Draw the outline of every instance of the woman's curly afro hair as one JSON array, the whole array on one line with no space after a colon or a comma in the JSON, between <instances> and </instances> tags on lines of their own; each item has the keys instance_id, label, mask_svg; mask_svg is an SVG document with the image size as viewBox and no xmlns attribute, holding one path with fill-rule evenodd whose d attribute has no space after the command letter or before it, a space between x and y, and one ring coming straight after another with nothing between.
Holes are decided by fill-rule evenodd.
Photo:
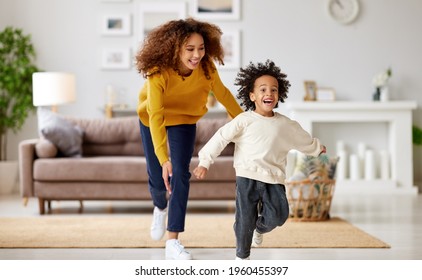
<instances>
[{"instance_id":1,"label":"woman's curly afro hair","mask_svg":"<svg viewBox=\"0 0 422 280\"><path fill-rule=\"evenodd\" d=\"M257 63L256 65L250 62L248 66L244 68L241 68L239 72L235 81L235 85L240 87L238 91L237 98L241 100L240 105L245 107L245 110L255 110L255 103L250 100L250 92L253 92L254 86L256 79L262 76L267 75L274 77L277 80L279 89L279 102L285 103L283 102L287 97L288 90L290 86L290 82L286 79L287 75L281 72L280 68L276 66L274 62L268 59L265 63Z\"/></svg>"},{"instance_id":2,"label":"woman's curly afro hair","mask_svg":"<svg viewBox=\"0 0 422 280\"><path fill-rule=\"evenodd\" d=\"M206 51L204 56L201 61L201 64L207 79L210 79L210 73L216 71L213 61L223 65L224 51L221 42L222 31L218 26L210 23L196 20L192 18L186 18L188 19L172 20L157 27L148 33L135 57L137 70L144 78L155 73L160 72L161 69L168 68L174 69L179 75L180 54L181 50L191 35L196 33L202 35L204 42Z\"/></svg>"}]
</instances>

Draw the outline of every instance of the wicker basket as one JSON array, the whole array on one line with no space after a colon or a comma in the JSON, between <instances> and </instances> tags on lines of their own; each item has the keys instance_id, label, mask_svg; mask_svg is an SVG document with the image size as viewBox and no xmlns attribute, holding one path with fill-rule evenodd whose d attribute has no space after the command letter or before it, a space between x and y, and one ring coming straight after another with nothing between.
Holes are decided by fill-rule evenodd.
<instances>
[{"instance_id":1,"label":"wicker basket","mask_svg":"<svg viewBox=\"0 0 422 280\"><path fill-rule=\"evenodd\" d=\"M285 186L286 186L287 197L290 209L290 219L297 221L320 221L330 219L329 213L334 192L335 186L335 180L304 180L302 181L294 181L286 182Z\"/></svg>"}]
</instances>

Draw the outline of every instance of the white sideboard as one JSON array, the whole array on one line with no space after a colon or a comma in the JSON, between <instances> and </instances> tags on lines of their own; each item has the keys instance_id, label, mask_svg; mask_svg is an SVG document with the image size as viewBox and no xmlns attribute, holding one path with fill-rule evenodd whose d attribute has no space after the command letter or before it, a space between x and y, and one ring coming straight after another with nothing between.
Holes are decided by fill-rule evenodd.
<instances>
[{"instance_id":1,"label":"white sideboard","mask_svg":"<svg viewBox=\"0 0 422 280\"><path fill-rule=\"evenodd\" d=\"M412 110L417 109L417 103L413 101L366 102L344 101L335 101L333 102L290 102L285 104L291 118L297 120L302 126L306 130L312 135L314 124L323 123L387 123L388 131L388 150L391 157L391 179L387 180L376 179L372 180L337 180L336 185L336 193L394 193L417 194L418 188L413 185L413 175ZM365 135L365 137L371 137L371 135Z\"/></svg>"}]
</instances>

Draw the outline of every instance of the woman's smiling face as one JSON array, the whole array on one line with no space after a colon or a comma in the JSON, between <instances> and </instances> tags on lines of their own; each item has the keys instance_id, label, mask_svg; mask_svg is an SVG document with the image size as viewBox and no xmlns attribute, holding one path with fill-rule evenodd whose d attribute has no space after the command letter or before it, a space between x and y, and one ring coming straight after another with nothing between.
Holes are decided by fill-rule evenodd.
<instances>
[{"instance_id":1,"label":"woman's smiling face","mask_svg":"<svg viewBox=\"0 0 422 280\"><path fill-rule=\"evenodd\" d=\"M203 37L197 33L193 33L187 40L183 46L180 53L181 68L180 70L182 74L189 74L200 65L200 60L204 57L205 53L205 46Z\"/></svg>"}]
</instances>

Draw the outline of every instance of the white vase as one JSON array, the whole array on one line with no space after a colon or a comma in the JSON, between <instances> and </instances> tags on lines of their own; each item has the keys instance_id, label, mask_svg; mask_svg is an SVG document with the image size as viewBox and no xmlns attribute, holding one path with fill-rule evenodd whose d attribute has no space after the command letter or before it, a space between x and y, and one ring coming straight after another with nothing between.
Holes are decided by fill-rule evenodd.
<instances>
[{"instance_id":1,"label":"white vase","mask_svg":"<svg viewBox=\"0 0 422 280\"><path fill-rule=\"evenodd\" d=\"M380 93L380 101L384 102L389 101L389 87L390 86L386 85L382 87Z\"/></svg>"}]
</instances>

